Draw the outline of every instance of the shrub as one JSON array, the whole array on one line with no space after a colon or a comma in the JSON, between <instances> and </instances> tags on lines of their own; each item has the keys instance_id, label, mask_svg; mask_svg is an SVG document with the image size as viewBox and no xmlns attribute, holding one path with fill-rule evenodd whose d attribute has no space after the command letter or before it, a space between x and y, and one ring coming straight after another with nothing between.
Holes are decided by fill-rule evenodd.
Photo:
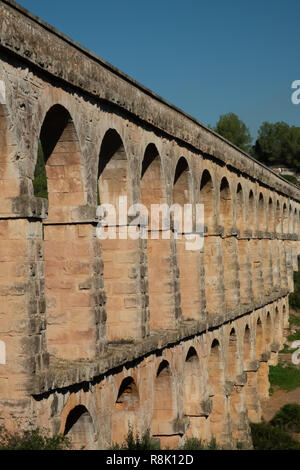
<instances>
[{"instance_id":1,"label":"shrub","mask_svg":"<svg viewBox=\"0 0 300 470\"><path fill-rule=\"evenodd\" d=\"M300 443L295 440L286 432L265 422L260 423L251 423L251 428L252 438L254 450L300 450Z\"/></svg>"},{"instance_id":2,"label":"shrub","mask_svg":"<svg viewBox=\"0 0 300 470\"><path fill-rule=\"evenodd\" d=\"M217 446L215 438L214 440L214 438L208 443L194 437L186 440L184 444L180 447L180 450L190 450L188 451L195 450L216 450L221 449Z\"/></svg>"},{"instance_id":3,"label":"shrub","mask_svg":"<svg viewBox=\"0 0 300 470\"><path fill-rule=\"evenodd\" d=\"M58 434L53 436L49 436L48 431L43 429L36 428L29 430L20 431L12 433L7 430L3 427L0 427L0 450L66 450L71 449L71 441L65 436Z\"/></svg>"},{"instance_id":4,"label":"shrub","mask_svg":"<svg viewBox=\"0 0 300 470\"><path fill-rule=\"evenodd\" d=\"M112 447L109 448L109 450L160 450L160 444L158 440L152 438L150 434L149 428L145 433L140 436L139 434L134 435L133 431L130 427L124 442L121 444L114 443Z\"/></svg>"},{"instance_id":5,"label":"shrub","mask_svg":"<svg viewBox=\"0 0 300 470\"><path fill-rule=\"evenodd\" d=\"M289 432L300 433L300 405L292 403L285 405L278 411L270 422L271 425L279 429Z\"/></svg>"}]
</instances>

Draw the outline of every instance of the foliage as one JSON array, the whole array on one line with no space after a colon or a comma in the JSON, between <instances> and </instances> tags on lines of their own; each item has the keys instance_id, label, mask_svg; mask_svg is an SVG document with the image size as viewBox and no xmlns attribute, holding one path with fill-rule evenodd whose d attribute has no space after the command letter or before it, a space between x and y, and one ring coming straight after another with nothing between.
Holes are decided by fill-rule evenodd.
<instances>
[{"instance_id":1,"label":"foliage","mask_svg":"<svg viewBox=\"0 0 300 470\"><path fill-rule=\"evenodd\" d=\"M160 450L160 444L158 440L152 438L150 434L149 428L141 437L139 434L134 435L132 428L130 428L124 442L121 444L114 443L112 447L109 448L109 450Z\"/></svg>"},{"instance_id":2,"label":"foliage","mask_svg":"<svg viewBox=\"0 0 300 470\"><path fill-rule=\"evenodd\" d=\"M297 179L296 176L292 175L288 175L282 174L281 177L285 179L289 182L294 184L297 185L299 184Z\"/></svg>"},{"instance_id":3,"label":"foliage","mask_svg":"<svg viewBox=\"0 0 300 470\"><path fill-rule=\"evenodd\" d=\"M289 304L294 310L299 311L300 311L300 269L296 272L294 272L294 292L289 295Z\"/></svg>"},{"instance_id":4,"label":"foliage","mask_svg":"<svg viewBox=\"0 0 300 470\"><path fill-rule=\"evenodd\" d=\"M269 166L276 165L280 165L292 168L300 169L300 127L290 126L284 122L278 122L274 123L264 122L260 127L257 140L253 148L255 158L256 158Z\"/></svg>"},{"instance_id":5,"label":"foliage","mask_svg":"<svg viewBox=\"0 0 300 470\"><path fill-rule=\"evenodd\" d=\"M240 120L236 114L232 113L226 113L228 114L221 115L218 121L214 130L228 140L238 147L246 152L250 150L251 136L249 130L244 123Z\"/></svg>"},{"instance_id":6,"label":"foliage","mask_svg":"<svg viewBox=\"0 0 300 470\"><path fill-rule=\"evenodd\" d=\"M33 184L34 190L34 196L44 198L48 199L47 179L46 175L46 171L42 146L40 142L39 141L38 149L38 153L36 166L35 171Z\"/></svg>"},{"instance_id":7,"label":"foliage","mask_svg":"<svg viewBox=\"0 0 300 470\"><path fill-rule=\"evenodd\" d=\"M290 314L289 319L290 326L291 325L296 326L300 326L300 317L296 316L292 314Z\"/></svg>"},{"instance_id":8,"label":"foliage","mask_svg":"<svg viewBox=\"0 0 300 470\"><path fill-rule=\"evenodd\" d=\"M271 425L270 423L263 422L261 423L250 423L253 444L254 450L300 450L300 443L295 440L286 432L278 428Z\"/></svg>"},{"instance_id":9,"label":"foliage","mask_svg":"<svg viewBox=\"0 0 300 470\"><path fill-rule=\"evenodd\" d=\"M277 366L270 366L270 370L269 375L270 385L273 387L277 386L286 391L290 391L300 386L300 370L295 365L291 364L286 364L280 361Z\"/></svg>"},{"instance_id":10,"label":"foliage","mask_svg":"<svg viewBox=\"0 0 300 470\"><path fill-rule=\"evenodd\" d=\"M290 403L285 405L278 411L270 422L271 425L284 431L289 432L300 433L300 405L294 403Z\"/></svg>"},{"instance_id":11,"label":"foliage","mask_svg":"<svg viewBox=\"0 0 300 470\"><path fill-rule=\"evenodd\" d=\"M300 340L300 330L297 330L296 332L288 336L288 341L291 342L298 340Z\"/></svg>"},{"instance_id":12,"label":"foliage","mask_svg":"<svg viewBox=\"0 0 300 470\"><path fill-rule=\"evenodd\" d=\"M71 441L66 436L60 435L49 436L47 430L38 428L33 428L33 429L14 432L10 432L3 427L0 427L0 450L71 450Z\"/></svg>"},{"instance_id":13,"label":"foliage","mask_svg":"<svg viewBox=\"0 0 300 470\"><path fill-rule=\"evenodd\" d=\"M195 450L220 450L220 449L217 445L216 441L214 438L208 443L194 437L186 440L184 444L180 447L180 450L190 450L188 451Z\"/></svg>"}]
</instances>

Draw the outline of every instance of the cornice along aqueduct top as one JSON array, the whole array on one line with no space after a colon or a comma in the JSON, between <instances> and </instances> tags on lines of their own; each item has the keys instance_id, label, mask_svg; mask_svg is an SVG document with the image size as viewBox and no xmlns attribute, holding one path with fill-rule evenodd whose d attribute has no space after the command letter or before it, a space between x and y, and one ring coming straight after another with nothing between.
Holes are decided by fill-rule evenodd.
<instances>
[{"instance_id":1,"label":"cornice along aqueduct top","mask_svg":"<svg viewBox=\"0 0 300 470\"><path fill-rule=\"evenodd\" d=\"M211 156L255 180L259 181L263 184L296 200L300 200L300 193L299 189L276 174L271 170L242 151L195 119L174 106L96 55L92 53L11 0L0 0L0 46L13 53L42 70L98 99L111 102L170 136L178 140L181 144L191 146L199 152Z\"/></svg>"}]
</instances>

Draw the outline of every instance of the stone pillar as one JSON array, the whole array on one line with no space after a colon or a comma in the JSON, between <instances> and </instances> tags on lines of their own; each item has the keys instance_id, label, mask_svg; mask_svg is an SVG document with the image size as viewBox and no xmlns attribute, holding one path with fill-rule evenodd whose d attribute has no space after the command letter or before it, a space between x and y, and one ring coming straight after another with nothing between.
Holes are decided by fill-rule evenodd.
<instances>
[{"instance_id":1,"label":"stone pillar","mask_svg":"<svg viewBox=\"0 0 300 470\"><path fill-rule=\"evenodd\" d=\"M269 379L269 367L268 362L260 362L260 366L258 370L257 374L258 392L260 400L267 400L269 397L269 390L270 386Z\"/></svg>"},{"instance_id":2,"label":"stone pillar","mask_svg":"<svg viewBox=\"0 0 300 470\"><path fill-rule=\"evenodd\" d=\"M225 303L223 277L222 250L222 239L218 236L206 236L204 242L204 255L205 277L205 287L206 309L208 314L220 314L224 311Z\"/></svg>"},{"instance_id":3,"label":"stone pillar","mask_svg":"<svg viewBox=\"0 0 300 470\"><path fill-rule=\"evenodd\" d=\"M0 424L6 424L10 430L18 426L26 426L31 419L30 396L32 389L32 378L35 373L40 372L48 367L49 357L46 351L45 332L46 328L43 265L42 238L42 224L38 219L22 218L0 219L0 296L0 340L5 346L2 351L0 363Z\"/></svg>"},{"instance_id":4,"label":"stone pillar","mask_svg":"<svg viewBox=\"0 0 300 470\"><path fill-rule=\"evenodd\" d=\"M246 239L238 239L238 258L239 272L240 294L240 302L242 306L247 306L251 301L252 293L251 288L252 290L251 281L251 266L249 256L249 241Z\"/></svg>"},{"instance_id":5,"label":"stone pillar","mask_svg":"<svg viewBox=\"0 0 300 470\"><path fill-rule=\"evenodd\" d=\"M287 265L285 247L285 243L283 240L279 240L279 244L280 262L280 283L281 289L287 289L288 287L288 280Z\"/></svg>"},{"instance_id":6,"label":"stone pillar","mask_svg":"<svg viewBox=\"0 0 300 470\"><path fill-rule=\"evenodd\" d=\"M276 239L275 239L270 241L270 245L272 269L273 289L273 290L278 291L280 290L280 257L278 240Z\"/></svg>"},{"instance_id":7,"label":"stone pillar","mask_svg":"<svg viewBox=\"0 0 300 470\"><path fill-rule=\"evenodd\" d=\"M237 257L237 241L236 237L229 237L222 239L223 257L224 286L225 288L225 304L228 311L235 309L239 305L240 299L240 292L239 277Z\"/></svg>"},{"instance_id":8,"label":"stone pillar","mask_svg":"<svg viewBox=\"0 0 300 470\"><path fill-rule=\"evenodd\" d=\"M162 232L158 234L158 238L154 239L148 238L147 243L148 287L150 318L150 330L172 329L177 327L181 314L180 307L179 288L176 273L176 250L172 232L165 233L165 239L163 239Z\"/></svg>"},{"instance_id":9,"label":"stone pillar","mask_svg":"<svg viewBox=\"0 0 300 470\"><path fill-rule=\"evenodd\" d=\"M245 390L246 406L248 413L248 417L250 422L257 423L261 421L262 412L261 407L258 391L258 375L257 371L250 371L250 369L247 373L247 382L245 386Z\"/></svg>"},{"instance_id":10,"label":"stone pillar","mask_svg":"<svg viewBox=\"0 0 300 470\"><path fill-rule=\"evenodd\" d=\"M183 319L188 320L186 319L201 320L203 317L203 312L205 305L204 277L203 260L203 250L187 250L186 245L187 241L183 234L181 239L176 239L177 258L177 262L179 270L180 291L181 303L181 310Z\"/></svg>"},{"instance_id":11,"label":"stone pillar","mask_svg":"<svg viewBox=\"0 0 300 470\"><path fill-rule=\"evenodd\" d=\"M261 241L257 239L251 239L250 242L250 252L252 271L252 287L254 300L261 300L264 292L262 273L262 266L261 245Z\"/></svg>"},{"instance_id":12,"label":"stone pillar","mask_svg":"<svg viewBox=\"0 0 300 470\"><path fill-rule=\"evenodd\" d=\"M149 332L147 309L145 301L145 290L142 286L145 277L144 268L142 265L143 258L142 241L139 239L133 240L127 236L125 240L124 227L116 227L116 239L101 240L103 265L104 285L106 300L106 333L107 341L117 342L121 340L133 340L145 337ZM162 264L157 253L157 264Z\"/></svg>"},{"instance_id":13,"label":"stone pillar","mask_svg":"<svg viewBox=\"0 0 300 470\"><path fill-rule=\"evenodd\" d=\"M272 292L273 281L272 266L272 260L270 248L271 248L271 240L267 239L264 239L260 242L262 242L262 246L263 266L263 274L264 288L264 292L265 296L270 296Z\"/></svg>"},{"instance_id":14,"label":"stone pillar","mask_svg":"<svg viewBox=\"0 0 300 470\"><path fill-rule=\"evenodd\" d=\"M49 353L63 359L73 360L81 358L90 359L96 356L96 343L97 333L94 298L92 294L93 288L94 262L93 241L95 234L95 227L91 224L80 223L52 225L45 222L44 228L45 287L47 307L47 344Z\"/></svg>"}]
</instances>

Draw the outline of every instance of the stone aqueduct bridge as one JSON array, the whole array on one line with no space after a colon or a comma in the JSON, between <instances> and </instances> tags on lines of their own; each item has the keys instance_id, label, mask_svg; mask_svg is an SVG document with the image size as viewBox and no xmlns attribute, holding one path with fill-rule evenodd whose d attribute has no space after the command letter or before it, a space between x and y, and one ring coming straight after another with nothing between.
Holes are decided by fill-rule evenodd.
<instances>
[{"instance_id":1,"label":"stone aqueduct bridge","mask_svg":"<svg viewBox=\"0 0 300 470\"><path fill-rule=\"evenodd\" d=\"M139 433L148 429L165 445L174 446L191 435L208 440L213 434L221 444L235 447L237 440L250 446L249 420L261 420L261 400L268 397L268 366L276 362L288 323L288 295L293 289L293 271L298 268L300 191L196 121L47 25L9 0L0 3L0 74L5 94L0 110L1 157L0 162L0 340L6 344L6 364L0 365L0 422L12 428L29 421L72 436L75 442L102 449L123 438L129 422ZM185 251L181 240L99 240L96 236L97 189L101 201L114 203L119 195L127 195L130 203L205 203L206 231L203 251ZM39 138L43 146L46 161L49 201L34 197L33 182Z\"/></svg>"}]
</instances>

